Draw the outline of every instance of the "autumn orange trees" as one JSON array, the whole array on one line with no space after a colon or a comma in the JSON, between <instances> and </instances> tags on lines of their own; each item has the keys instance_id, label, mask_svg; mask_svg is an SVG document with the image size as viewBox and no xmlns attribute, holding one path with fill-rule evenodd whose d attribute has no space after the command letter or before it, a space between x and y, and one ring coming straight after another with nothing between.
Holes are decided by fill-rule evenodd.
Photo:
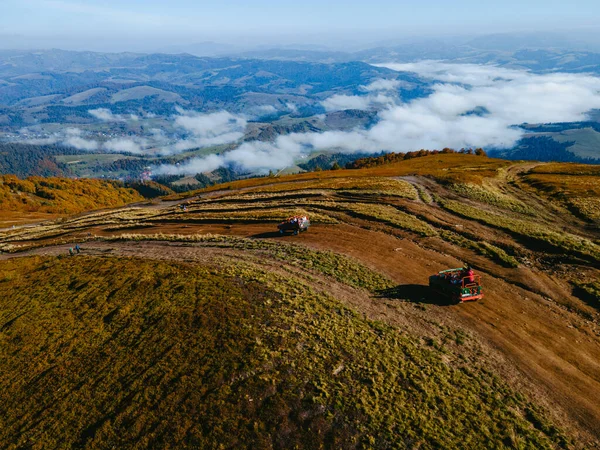
<instances>
[{"instance_id":1,"label":"autumn orange trees","mask_svg":"<svg viewBox=\"0 0 600 450\"><path fill-rule=\"evenodd\" d=\"M68 214L106 207L115 207L142 200L145 198L132 188L126 188L121 182L105 180L31 177L26 179L21 179L13 175L0 176L0 211L5 212L39 212L63 214Z\"/></svg>"}]
</instances>

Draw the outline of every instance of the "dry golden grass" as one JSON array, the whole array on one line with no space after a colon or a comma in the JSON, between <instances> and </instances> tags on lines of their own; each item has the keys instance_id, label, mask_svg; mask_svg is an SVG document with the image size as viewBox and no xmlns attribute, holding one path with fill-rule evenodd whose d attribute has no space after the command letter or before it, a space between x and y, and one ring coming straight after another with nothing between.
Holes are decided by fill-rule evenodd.
<instances>
[{"instance_id":1,"label":"dry golden grass","mask_svg":"<svg viewBox=\"0 0 600 450\"><path fill-rule=\"evenodd\" d=\"M228 208L222 212L202 212L204 211L181 213L177 213L161 216L159 220L170 220L175 219L182 222L222 221L223 222L279 222L293 216L309 216L312 223L338 223L337 220L321 212L316 212L306 208L296 207L266 207L258 209L253 208L249 210L241 209L232 209Z\"/></svg>"},{"instance_id":2,"label":"dry golden grass","mask_svg":"<svg viewBox=\"0 0 600 450\"><path fill-rule=\"evenodd\" d=\"M0 442L11 448L334 448L385 448L390 446L432 448L567 448L571 443L536 405L514 390L486 366L469 337L449 329L441 345L424 343L421 338L365 318L332 297L288 273L279 275L252 264L230 264L221 268L137 259L79 258L25 258L0 262L0 341Z\"/></svg>"},{"instance_id":3,"label":"dry golden grass","mask_svg":"<svg viewBox=\"0 0 600 450\"><path fill-rule=\"evenodd\" d=\"M281 183L273 186L269 186L254 188L250 192L257 193L288 192L323 189L326 190L347 191L365 194L373 194L391 196L396 196L411 199L417 199L417 193L415 189L411 184L404 181L391 178L373 177L353 178L339 178L316 180L302 181L290 183Z\"/></svg>"},{"instance_id":4,"label":"dry golden grass","mask_svg":"<svg viewBox=\"0 0 600 450\"><path fill-rule=\"evenodd\" d=\"M214 247L256 251L261 253L263 261L278 260L292 266L300 267L304 270L318 272L336 279L343 283L373 291L394 287L394 282L368 268L354 259L328 251L317 251L301 245L278 243L269 241L213 234L202 234L188 235L159 233L155 234L143 234L127 233L116 236L98 238L95 240L112 241L151 241L188 242L201 244Z\"/></svg>"},{"instance_id":5,"label":"dry golden grass","mask_svg":"<svg viewBox=\"0 0 600 450\"><path fill-rule=\"evenodd\" d=\"M427 223L410 214L406 213L391 205L368 203L330 202L313 202L310 204L319 207L354 214L367 219L373 219L384 222L399 228L416 233L422 236L434 236L438 234L433 227Z\"/></svg>"},{"instance_id":6,"label":"dry golden grass","mask_svg":"<svg viewBox=\"0 0 600 450\"><path fill-rule=\"evenodd\" d=\"M429 176L442 181L480 184L486 178L497 176L499 170L509 166L512 162L480 156L457 154L439 154L420 158L416 158L388 165L368 169L324 171L320 172L313 172L277 177L270 177L242 180L218 185L198 191L182 194L171 198L184 198L196 195L202 192L211 192L225 190L234 190L252 188L256 188L267 185L295 182L313 182L318 183L327 180L346 178L380 177L395 177L411 175Z\"/></svg>"},{"instance_id":7,"label":"dry golden grass","mask_svg":"<svg viewBox=\"0 0 600 450\"><path fill-rule=\"evenodd\" d=\"M600 166L598 165L567 163L548 163L546 164L542 164L531 169L529 173L544 174L554 174L575 175L579 176L583 175L594 176L600 176Z\"/></svg>"},{"instance_id":8,"label":"dry golden grass","mask_svg":"<svg viewBox=\"0 0 600 450\"><path fill-rule=\"evenodd\" d=\"M580 215L592 221L600 221L600 197L591 197L587 198L571 198L567 200L568 205Z\"/></svg>"},{"instance_id":9,"label":"dry golden grass","mask_svg":"<svg viewBox=\"0 0 600 450\"><path fill-rule=\"evenodd\" d=\"M525 214L534 215L535 211L524 203L512 197L501 192L497 188L485 184L481 185L451 183L449 188L461 196L499 208Z\"/></svg>"},{"instance_id":10,"label":"dry golden grass","mask_svg":"<svg viewBox=\"0 0 600 450\"><path fill-rule=\"evenodd\" d=\"M419 198L423 203L430 204L433 202L433 198L430 194L423 186L417 185L416 187L418 194Z\"/></svg>"},{"instance_id":11,"label":"dry golden grass","mask_svg":"<svg viewBox=\"0 0 600 450\"><path fill-rule=\"evenodd\" d=\"M535 189L536 193L544 197L559 201L577 215L589 221L600 221L600 167L591 165L555 163L553 164L544 164L536 167L522 177L522 180Z\"/></svg>"},{"instance_id":12,"label":"dry golden grass","mask_svg":"<svg viewBox=\"0 0 600 450\"><path fill-rule=\"evenodd\" d=\"M546 195L555 196L559 198L580 197L600 197L600 176L584 175L573 175L545 173L541 174L537 173L533 173L523 177L523 179L540 193Z\"/></svg>"},{"instance_id":13,"label":"dry golden grass","mask_svg":"<svg viewBox=\"0 0 600 450\"><path fill-rule=\"evenodd\" d=\"M502 229L525 238L536 240L566 253L584 255L592 258L597 261L600 261L600 246L586 238L550 228L548 226L539 224L532 220L525 220L508 217L506 214L497 214L473 207L457 201L440 199L440 204L448 210L464 217L475 220L494 227Z\"/></svg>"},{"instance_id":14,"label":"dry golden grass","mask_svg":"<svg viewBox=\"0 0 600 450\"><path fill-rule=\"evenodd\" d=\"M40 225L33 227L6 231L0 234L0 242L5 243L29 240L41 239L44 238L64 234L67 232L60 224L50 224L48 225Z\"/></svg>"},{"instance_id":15,"label":"dry golden grass","mask_svg":"<svg viewBox=\"0 0 600 450\"><path fill-rule=\"evenodd\" d=\"M84 215L79 217L61 218L52 222L30 227L11 229L0 232L0 245L17 242L55 238L76 231L81 231L91 227L106 225L112 225L116 226L137 223L156 216L157 211L150 209L138 207L98 212Z\"/></svg>"},{"instance_id":16,"label":"dry golden grass","mask_svg":"<svg viewBox=\"0 0 600 450\"><path fill-rule=\"evenodd\" d=\"M439 233L441 238L448 242L463 248L472 250L479 254L484 256L506 267L515 268L519 266L518 260L514 257L510 255L504 250L490 243L477 239L465 237L452 231L446 230L441 230Z\"/></svg>"},{"instance_id":17,"label":"dry golden grass","mask_svg":"<svg viewBox=\"0 0 600 450\"><path fill-rule=\"evenodd\" d=\"M271 192L255 192L251 190L238 192L239 191L226 191L220 195L214 197L191 201L188 204L192 206L197 205L204 205L217 204L220 202L241 202L268 201L272 200L283 201L292 200L298 198L306 198L320 196L327 194L322 190L310 189L306 189L301 191L281 192L277 191Z\"/></svg>"},{"instance_id":18,"label":"dry golden grass","mask_svg":"<svg viewBox=\"0 0 600 450\"><path fill-rule=\"evenodd\" d=\"M47 221L52 221L59 217L59 214L50 213L28 212L8 211L2 210L0 213L0 229L7 228L21 226L33 223L39 223Z\"/></svg>"}]
</instances>

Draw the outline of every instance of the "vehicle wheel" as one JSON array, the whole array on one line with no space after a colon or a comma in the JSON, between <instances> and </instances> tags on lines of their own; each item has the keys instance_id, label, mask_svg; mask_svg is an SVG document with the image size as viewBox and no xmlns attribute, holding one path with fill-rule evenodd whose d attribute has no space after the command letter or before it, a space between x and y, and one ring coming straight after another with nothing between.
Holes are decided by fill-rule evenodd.
<instances>
[{"instance_id":1,"label":"vehicle wheel","mask_svg":"<svg viewBox=\"0 0 600 450\"><path fill-rule=\"evenodd\" d=\"M298 229L297 231L296 229L294 232L294 235L298 235L299 233Z\"/></svg>"}]
</instances>

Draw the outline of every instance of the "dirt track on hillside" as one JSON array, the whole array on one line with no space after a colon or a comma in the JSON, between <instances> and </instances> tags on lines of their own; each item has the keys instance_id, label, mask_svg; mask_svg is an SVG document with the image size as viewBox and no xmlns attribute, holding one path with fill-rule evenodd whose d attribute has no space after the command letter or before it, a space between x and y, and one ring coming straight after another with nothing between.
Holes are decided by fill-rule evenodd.
<instances>
[{"instance_id":1,"label":"dirt track on hillside","mask_svg":"<svg viewBox=\"0 0 600 450\"><path fill-rule=\"evenodd\" d=\"M450 306L423 299L429 275L443 269L460 266L462 262L441 250L434 250L422 247L412 241L350 225L315 226L307 233L296 236L279 237L270 224L234 225L187 225L168 224L147 230L134 231L150 233L162 232L183 234L210 233L298 243L317 249L326 249L353 257L367 266L387 275L398 284L408 298L397 302L424 301L431 304L428 308L428 314L445 323L466 328L499 353L509 365L504 371L514 385L523 386L554 412L558 419L574 431L580 431L584 440L593 436L598 447L600 438L600 344L598 324L564 307L557 299L561 296L570 295L549 277L526 268L521 269L523 280L535 280L535 291L553 294L547 297L537 294L484 272L485 299L477 303ZM164 242L92 242L81 245L86 253L197 261L202 260L203 250L192 245L185 246ZM377 299L371 299L372 306L364 302L350 302L356 308L394 324L405 322L409 311L405 308L378 310ZM33 254L66 254L67 246L43 248L16 255L1 255L2 259Z\"/></svg>"}]
</instances>

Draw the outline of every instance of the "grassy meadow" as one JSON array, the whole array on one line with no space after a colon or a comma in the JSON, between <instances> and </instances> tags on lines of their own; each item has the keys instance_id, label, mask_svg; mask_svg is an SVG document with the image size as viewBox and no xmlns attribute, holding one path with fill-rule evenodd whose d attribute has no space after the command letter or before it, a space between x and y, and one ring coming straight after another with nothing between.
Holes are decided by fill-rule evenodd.
<instances>
[{"instance_id":1,"label":"grassy meadow","mask_svg":"<svg viewBox=\"0 0 600 450\"><path fill-rule=\"evenodd\" d=\"M526 340L544 335L546 312L569 315L563 326L581 331L582 345L593 340L600 295L596 274L600 264L600 231L597 227L600 172L594 167L580 165L517 163L469 155L439 154L363 169L326 171L239 181L148 203L63 217L30 227L0 230L0 448L381 448L434 449L443 448L536 449L587 448L548 406L524 387L526 377L507 378L488 348L511 340L525 316ZM437 266L471 262L493 288L483 302L454 307L426 297L424 284L398 285L400 279L418 283ZM82 195L85 208L139 201L135 194L108 182L56 181L54 203L36 205L39 211L66 211ZM37 194L36 181L4 177L0 189L11 202ZM298 236L280 237L275 226L288 216L309 214L312 228ZM554 337L541 351L560 360ZM66 257L68 248L79 242L85 250L80 256ZM472 318L481 335L460 328ZM542 288L545 279L557 295L551 299ZM501 325L512 320L516 324L507 331ZM411 322L418 311L421 329Z\"/></svg>"},{"instance_id":2,"label":"grassy meadow","mask_svg":"<svg viewBox=\"0 0 600 450\"><path fill-rule=\"evenodd\" d=\"M84 447L89 448L265 448L316 447L487 448L552 448L569 446L569 439L535 406L468 353L452 355L453 363L447 364L448 350L427 344L385 324L367 320L326 293L316 290L299 277L281 276L248 262L217 267L146 260L84 257L80 258L26 258L0 262L0 322L0 399L4 412L0 417L0 442L11 443L8 448Z\"/></svg>"}]
</instances>

